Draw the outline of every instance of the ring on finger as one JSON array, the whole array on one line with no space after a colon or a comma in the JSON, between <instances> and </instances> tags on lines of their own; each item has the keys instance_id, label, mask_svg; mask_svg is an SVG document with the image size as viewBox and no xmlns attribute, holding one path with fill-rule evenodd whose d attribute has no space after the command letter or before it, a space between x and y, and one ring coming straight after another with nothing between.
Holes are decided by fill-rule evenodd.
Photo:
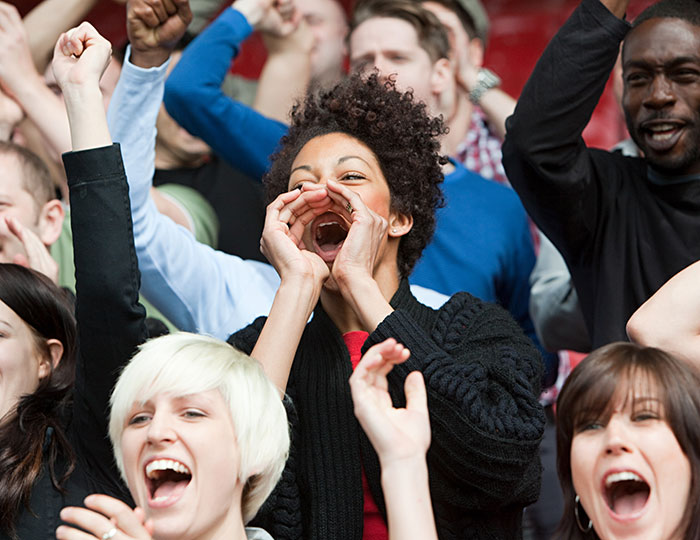
<instances>
[{"instance_id":1,"label":"ring on finger","mask_svg":"<svg viewBox=\"0 0 700 540\"><path fill-rule=\"evenodd\" d=\"M112 528L102 535L102 540L109 540L113 538L116 534L117 533L117 529L116 527L112 527Z\"/></svg>"},{"instance_id":2,"label":"ring on finger","mask_svg":"<svg viewBox=\"0 0 700 540\"><path fill-rule=\"evenodd\" d=\"M353 213L354 209L350 203L348 202L345 207L348 212L349 213Z\"/></svg>"}]
</instances>

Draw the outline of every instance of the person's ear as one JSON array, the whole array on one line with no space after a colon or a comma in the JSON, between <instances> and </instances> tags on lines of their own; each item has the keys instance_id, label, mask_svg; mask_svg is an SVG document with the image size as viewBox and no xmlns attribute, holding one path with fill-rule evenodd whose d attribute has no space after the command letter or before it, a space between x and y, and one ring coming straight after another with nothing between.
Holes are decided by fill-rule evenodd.
<instances>
[{"instance_id":1,"label":"person's ear","mask_svg":"<svg viewBox=\"0 0 700 540\"><path fill-rule=\"evenodd\" d=\"M49 357L42 358L39 364L38 376L40 380L49 375L53 369L57 367L63 355L64 349L63 344L57 339L52 338L47 340L46 342L49 352Z\"/></svg>"},{"instance_id":2,"label":"person's ear","mask_svg":"<svg viewBox=\"0 0 700 540\"><path fill-rule=\"evenodd\" d=\"M454 79L454 75L452 63L446 58L442 58L433 64L431 76L431 91L439 99L441 95L451 87L450 83Z\"/></svg>"},{"instance_id":3,"label":"person's ear","mask_svg":"<svg viewBox=\"0 0 700 540\"><path fill-rule=\"evenodd\" d=\"M471 64L473 66L477 69L481 68L483 65L485 50L483 41L479 38L474 38L469 40L467 52L468 57Z\"/></svg>"},{"instance_id":4,"label":"person's ear","mask_svg":"<svg viewBox=\"0 0 700 540\"><path fill-rule=\"evenodd\" d=\"M65 212L62 204L58 199L54 199L44 204L39 214L38 227L38 235L43 244L48 247L57 241L62 231L63 224L65 217Z\"/></svg>"},{"instance_id":5,"label":"person's ear","mask_svg":"<svg viewBox=\"0 0 700 540\"><path fill-rule=\"evenodd\" d=\"M390 238L399 238L407 234L412 229L413 223L413 218L412 216L397 212L392 212L392 213L389 219L389 228L388 233Z\"/></svg>"}]
</instances>

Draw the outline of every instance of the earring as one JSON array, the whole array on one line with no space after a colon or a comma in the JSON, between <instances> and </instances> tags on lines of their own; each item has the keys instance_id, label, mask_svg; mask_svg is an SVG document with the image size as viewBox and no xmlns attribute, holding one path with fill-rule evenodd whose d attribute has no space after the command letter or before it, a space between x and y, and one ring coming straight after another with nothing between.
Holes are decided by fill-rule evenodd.
<instances>
[{"instance_id":1,"label":"earring","mask_svg":"<svg viewBox=\"0 0 700 540\"><path fill-rule=\"evenodd\" d=\"M395 234L397 233L397 229L396 228L392 228L392 233Z\"/></svg>"},{"instance_id":2,"label":"earring","mask_svg":"<svg viewBox=\"0 0 700 540\"><path fill-rule=\"evenodd\" d=\"M575 503L574 510L576 522L580 530L585 533L588 533L591 529L593 525L591 519L586 515L588 519L588 524L587 529L582 525L579 514L579 505L583 509L582 505L580 503L580 498L577 494L575 497Z\"/></svg>"}]
</instances>

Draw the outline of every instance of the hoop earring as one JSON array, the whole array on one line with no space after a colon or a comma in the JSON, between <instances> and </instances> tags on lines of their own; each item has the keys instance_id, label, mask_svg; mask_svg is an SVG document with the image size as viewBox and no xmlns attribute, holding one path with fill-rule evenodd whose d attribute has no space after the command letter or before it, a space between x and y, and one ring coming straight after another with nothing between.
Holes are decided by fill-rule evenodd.
<instances>
[{"instance_id":1,"label":"hoop earring","mask_svg":"<svg viewBox=\"0 0 700 540\"><path fill-rule=\"evenodd\" d=\"M574 509L575 517L577 525L582 532L586 533L590 532L593 525L591 519L586 515L588 519L588 524L587 529L582 525L579 514L580 497L577 494L575 497L575 504Z\"/></svg>"}]
</instances>

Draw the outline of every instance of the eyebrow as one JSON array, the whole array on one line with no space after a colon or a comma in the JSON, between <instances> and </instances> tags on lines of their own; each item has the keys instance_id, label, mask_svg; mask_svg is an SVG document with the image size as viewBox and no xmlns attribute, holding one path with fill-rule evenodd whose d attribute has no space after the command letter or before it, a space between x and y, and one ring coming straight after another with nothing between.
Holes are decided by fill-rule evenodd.
<instances>
[{"instance_id":1,"label":"eyebrow","mask_svg":"<svg viewBox=\"0 0 700 540\"><path fill-rule=\"evenodd\" d=\"M355 155L347 155L349 156L344 156L338 159L337 165L341 164L348 160L353 159L358 159L362 161L369 166L371 166L369 162L363 158L359 156ZM311 172L313 168L309 165L300 165L291 170L290 175L298 170L303 170Z\"/></svg>"},{"instance_id":2,"label":"eyebrow","mask_svg":"<svg viewBox=\"0 0 700 540\"><path fill-rule=\"evenodd\" d=\"M700 57L696 56L683 56L677 57L662 63L664 68L672 68L683 64L690 63L700 64ZM640 68L648 68L655 64L644 60L629 60L623 63L623 68L631 68L635 67Z\"/></svg>"},{"instance_id":3,"label":"eyebrow","mask_svg":"<svg viewBox=\"0 0 700 540\"><path fill-rule=\"evenodd\" d=\"M311 172L312 169L311 166L307 165L300 165L302 166L295 167L295 168L291 170L290 175L296 171L299 170L303 170Z\"/></svg>"},{"instance_id":4,"label":"eyebrow","mask_svg":"<svg viewBox=\"0 0 700 540\"><path fill-rule=\"evenodd\" d=\"M354 155L350 155L348 156L344 156L340 158L339 159L337 163L337 164L341 164L346 161L352 159L358 159L362 161L369 166L371 166L369 162L368 162L363 158L359 156Z\"/></svg>"}]
</instances>

